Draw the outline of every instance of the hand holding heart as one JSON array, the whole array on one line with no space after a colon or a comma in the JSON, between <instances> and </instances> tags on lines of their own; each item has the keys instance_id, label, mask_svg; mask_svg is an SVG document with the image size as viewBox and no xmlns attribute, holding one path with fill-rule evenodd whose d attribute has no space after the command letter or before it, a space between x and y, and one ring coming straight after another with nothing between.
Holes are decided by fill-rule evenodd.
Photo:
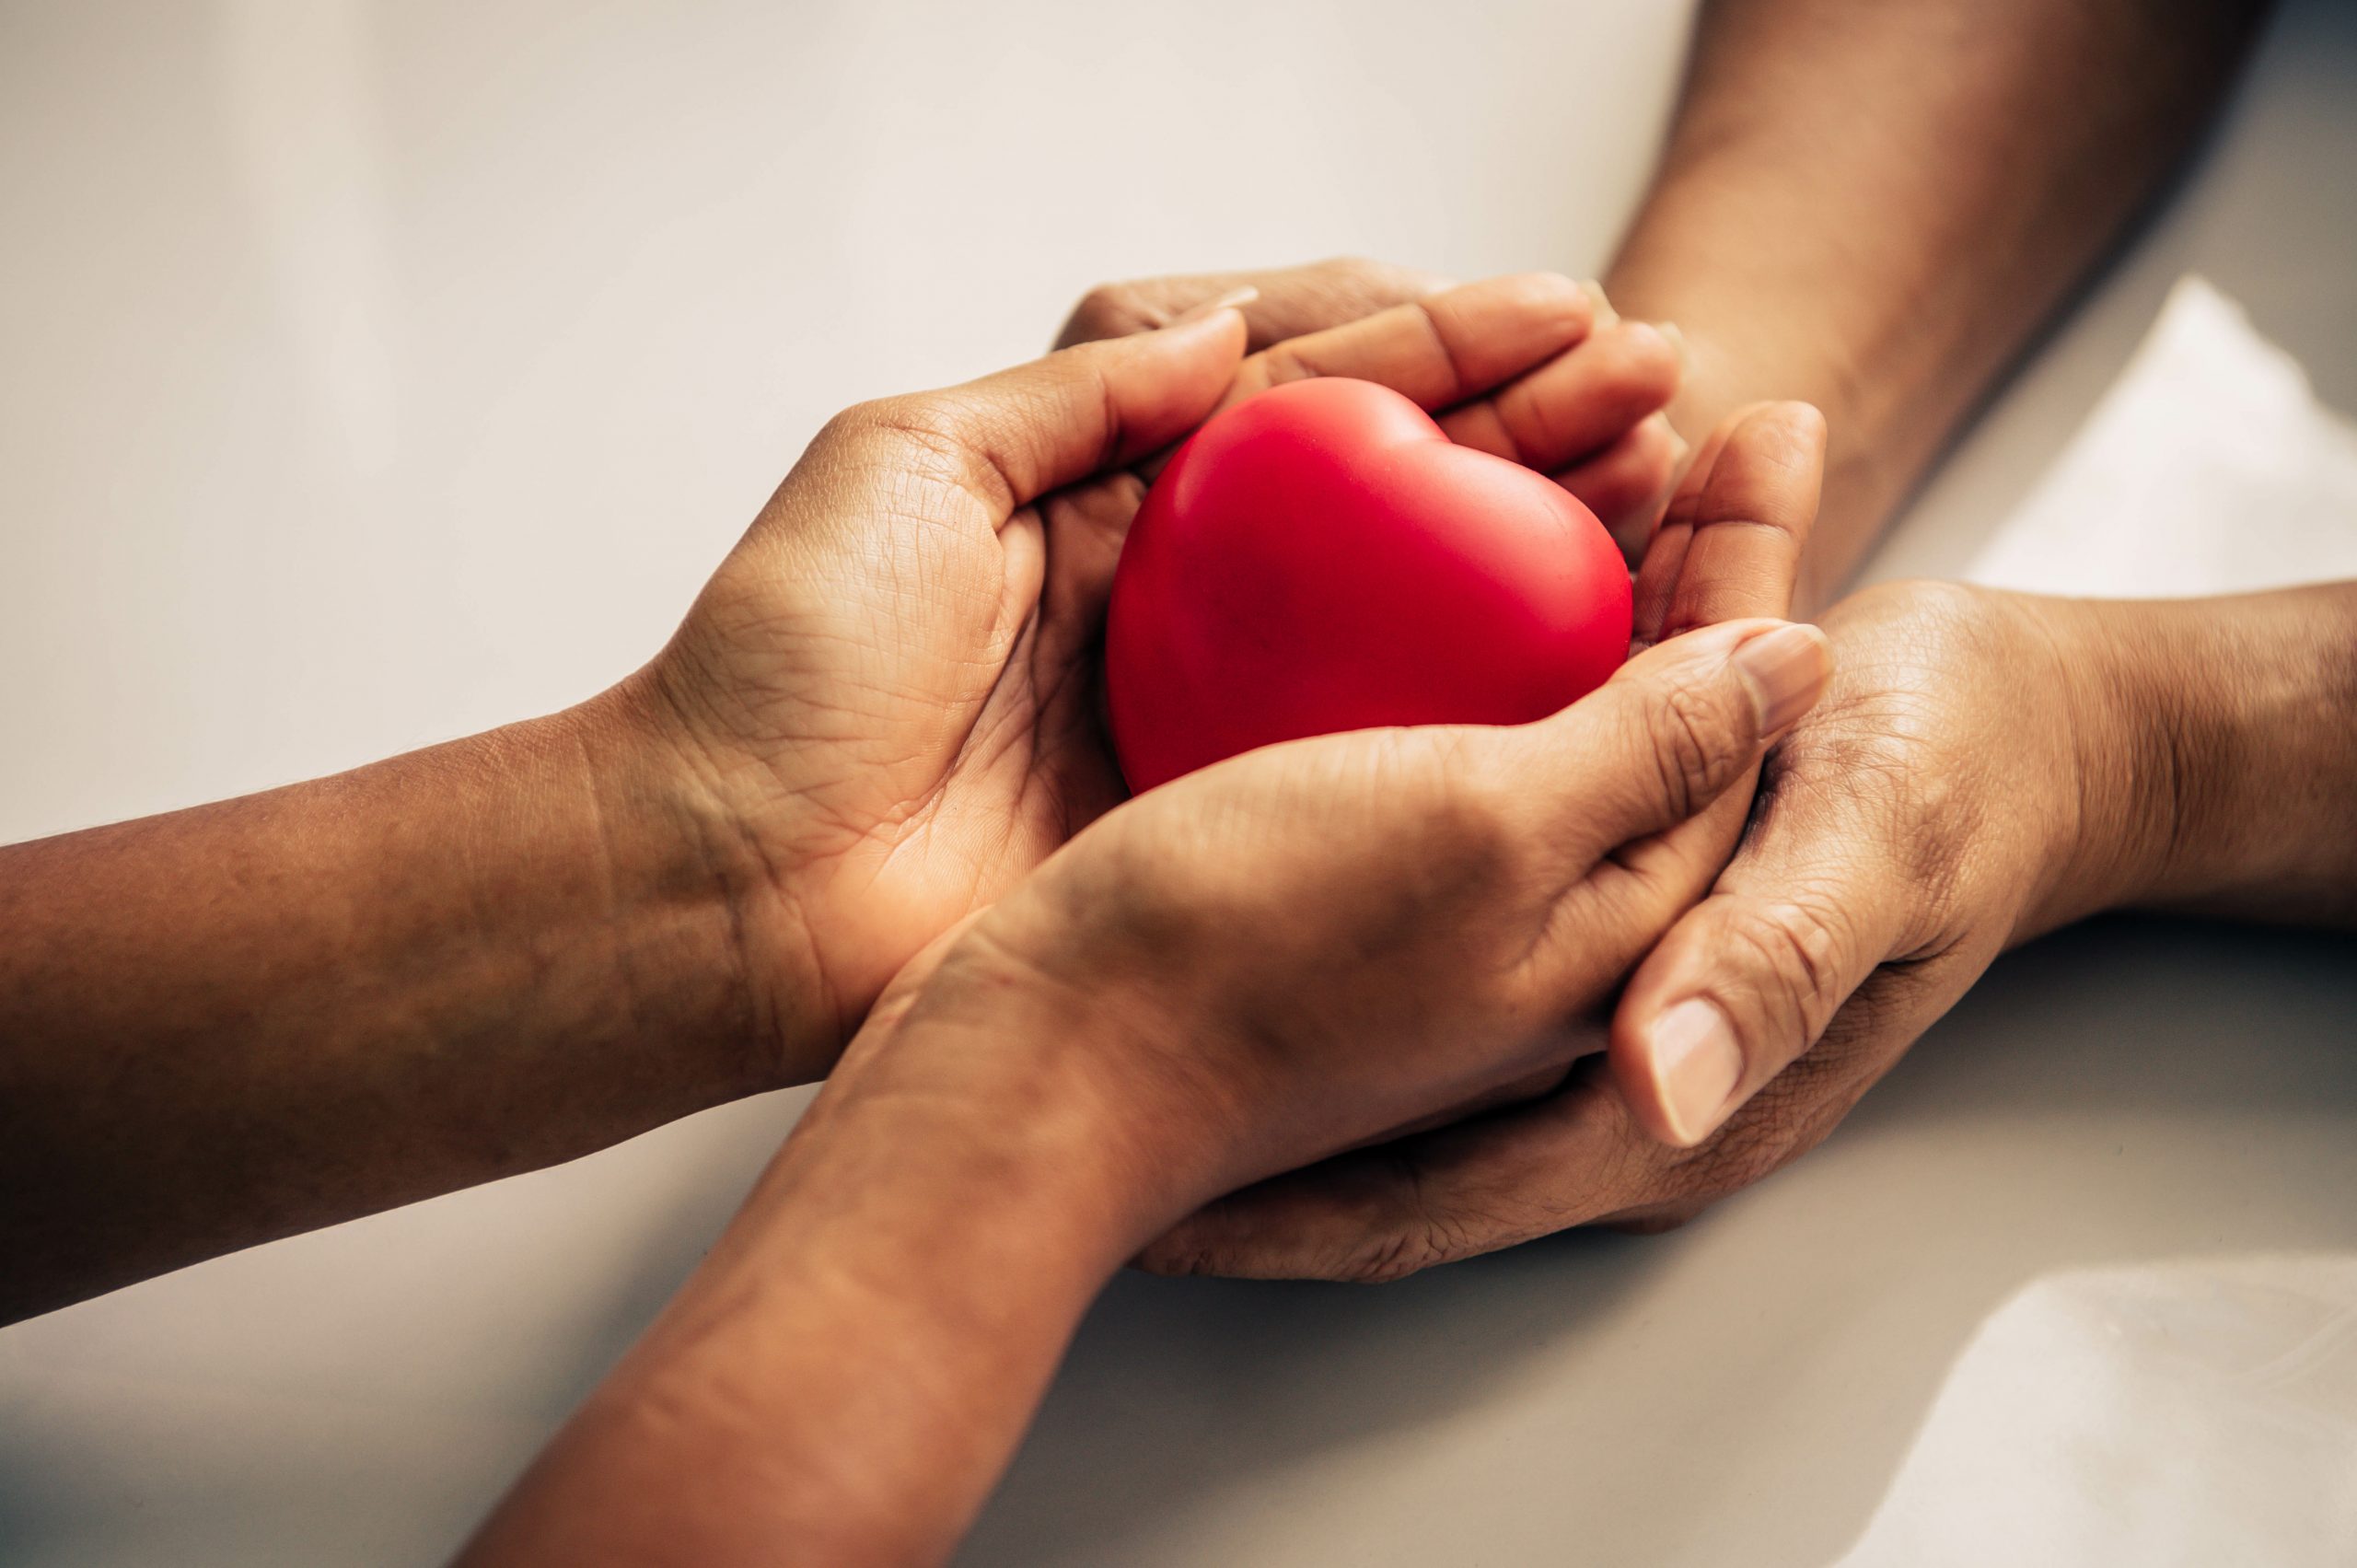
<instances>
[{"instance_id":1,"label":"hand holding heart","mask_svg":"<svg viewBox=\"0 0 2357 1568\"><path fill-rule=\"evenodd\" d=\"M1694 624L1745 593L1773 600L1789 592L1816 493L1822 425L1806 407L1771 404L1746 412L1706 447L1664 526L1669 546L1638 596L1643 650L1590 695L1529 724L1372 728L1272 744L1187 772L1105 816L975 923L912 968L845 1066L860 1082L898 1081L919 1068L889 1049L896 1037L932 1041L920 1073L932 1092L962 1095L1011 1066L1001 1041L1026 1040L1015 1067L1028 1080L1086 1083L1078 1100L1114 1121L1129 1205L1157 1214L1295 1164L1550 1088L1602 1037L1600 1008L1636 962L1707 889L1732 848L1761 752L1812 703L1827 675L1824 640L1813 628L1758 621ZM1264 1221L1280 1246L1288 1214L1265 1195L1314 1191L1329 1236L1347 1227L1347 1175L1385 1156L1345 1156L1229 1198L1147 1251L1156 1267L1190 1267L1195 1237ZM1373 438L1423 436L1394 409L1379 406ZM1016 996L1066 999L1019 1022L1004 1014ZM1406 1249L1369 1269L1415 1268L1423 1255ZM1296 588L1313 599L1324 576Z\"/></svg>"},{"instance_id":2,"label":"hand holding heart","mask_svg":"<svg viewBox=\"0 0 2357 1568\"><path fill-rule=\"evenodd\" d=\"M1271 746L1191 772L1105 815L910 974L847 1055L839 1081L862 1093L990 1100L992 1079L1062 1085L1061 1098L1030 1114L1083 1117L1102 1127L1116 1209L1143 1218L1128 1248L1221 1191L1560 1074L1588 1041L1581 1025L1708 883L1719 863L1678 842L1814 701L1830 667L1814 627L1747 620L1701 631L1647 651L1583 701L1531 725L1367 729Z\"/></svg>"},{"instance_id":3,"label":"hand holding heart","mask_svg":"<svg viewBox=\"0 0 2357 1568\"><path fill-rule=\"evenodd\" d=\"M1454 439L1552 470L1615 440L1670 396L1677 365L1666 345L1597 344L1593 300L1571 279L1532 273L1458 287L1246 354L1246 322L1222 308L1142 335L1080 346L967 386L862 405L839 417L813 442L656 662L614 695L624 719L702 782L696 832L732 893L737 947L772 1082L819 1077L891 976L937 935L1004 893L1060 844L1124 796L1099 717L1098 645L1114 564L1147 484L1131 466L1170 446L1223 406L1282 383L1333 375L1380 383L1436 415Z\"/></svg>"}]
</instances>

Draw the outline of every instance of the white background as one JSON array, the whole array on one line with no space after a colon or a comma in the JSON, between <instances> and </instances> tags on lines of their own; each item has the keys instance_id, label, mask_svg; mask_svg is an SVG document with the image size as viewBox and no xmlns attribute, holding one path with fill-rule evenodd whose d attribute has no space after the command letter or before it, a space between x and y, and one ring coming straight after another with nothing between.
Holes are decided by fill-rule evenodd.
<instances>
[{"instance_id":1,"label":"white background","mask_svg":"<svg viewBox=\"0 0 2357 1568\"><path fill-rule=\"evenodd\" d=\"M1595 271L1640 190L1673 93L1687 8L1605 0L1152 7L1045 4L79 4L0 5L0 841L59 830L297 779L570 703L644 660L823 415L856 397L963 377L1035 353L1081 289L1106 277L1362 252L1467 275L1533 265ZM1121 1280L1099 1309L968 1558L975 1563L1822 1562L1857 1537L1956 1353L1995 1302L2045 1270L2224 1251L2357 1249L2357 967L2345 942L2188 926L2106 924L2007 959L1817 1156L1674 1237L1567 1237L1381 1291ZM682 1276L801 1101L786 1095L710 1114L573 1166L219 1261L0 1334L0 1560L27 1564L424 1563L443 1554ZM2122 363L2179 272L2200 269L2305 360L2328 402L2357 405L2357 9L2290 6L2221 137L2171 203L2000 401L1920 505L1877 570L1956 571L2040 474Z\"/></svg>"}]
</instances>

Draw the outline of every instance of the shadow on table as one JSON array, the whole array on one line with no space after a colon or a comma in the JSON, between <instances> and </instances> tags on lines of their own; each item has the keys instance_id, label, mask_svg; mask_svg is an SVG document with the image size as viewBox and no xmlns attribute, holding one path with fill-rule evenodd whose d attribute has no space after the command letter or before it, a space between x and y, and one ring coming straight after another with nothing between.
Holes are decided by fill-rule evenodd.
<instances>
[{"instance_id":1,"label":"shadow on table","mask_svg":"<svg viewBox=\"0 0 2357 1568\"><path fill-rule=\"evenodd\" d=\"M2013 955L1866 1101L1824 1151L1684 1231L1655 1239L1576 1233L1381 1287L1120 1278L1088 1320L1024 1451L960 1561L971 1564L1202 1561L1190 1530L1236 1528L1202 1509L1279 1507L1304 1477L1341 1517L1332 1555L1271 1552L1257 1562L1429 1562L1436 1542L1502 1531L1498 1562L1527 1561L1508 1541L1546 1536L1608 1562L1635 1549L1653 1561L1823 1563L1853 1540L1884 1492L1952 1360L1984 1316L2026 1280L2052 1268L2235 1246L2357 1245L2345 1182L2300 1179L2310 1144L2357 1145L2357 946L2339 938L2162 922L2104 921ZM1499 1470L1465 1479L1461 1448L1489 1424L1528 1429L1532 1379L1550 1390L1553 1441L1497 1448ZM2171 1164L2235 1162L2247 1139L2250 1189L2208 1180L2194 1197L2164 1192ZM1698 1388L1673 1351L1655 1388L1630 1358L1713 1336L1712 1381ZM1364 1445L1378 1448L1338 1492L1333 1467ZM1453 1464L1464 1489L1430 1494L1432 1466ZM1592 1427L1643 1413L1624 1445ZM1383 1539L1362 1514L1393 1518L1402 1534Z\"/></svg>"}]
</instances>

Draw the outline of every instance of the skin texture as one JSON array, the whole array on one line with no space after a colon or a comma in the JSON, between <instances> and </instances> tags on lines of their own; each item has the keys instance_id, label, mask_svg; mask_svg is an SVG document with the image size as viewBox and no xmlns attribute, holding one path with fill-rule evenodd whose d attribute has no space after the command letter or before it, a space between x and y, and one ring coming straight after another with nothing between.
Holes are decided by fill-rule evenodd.
<instances>
[{"instance_id":1,"label":"skin texture","mask_svg":"<svg viewBox=\"0 0 2357 1568\"><path fill-rule=\"evenodd\" d=\"M1093 1290L1155 1230L1217 1191L1562 1068L1580 1044L1565 1021L1594 1011L1644 945L1701 891L1711 862L1678 847L1696 813L1747 777L1778 722L1805 710L1826 679L1822 640L1813 629L1755 620L1703 630L1651 651L1571 709L1527 727L1371 730L1273 746L1190 774L1106 816L918 967L872 1020L704 1269L499 1508L462 1563L925 1563L944 1561L1004 1467Z\"/></svg>"},{"instance_id":2,"label":"skin texture","mask_svg":"<svg viewBox=\"0 0 2357 1568\"><path fill-rule=\"evenodd\" d=\"M1611 1022L1612 1075L1590 1070L1553 1097L1285 1175L1216 1202L1155 1242L1143 1260L1155 1271L1380 1280L1585 1223L1672 1225L1811 1148L2005 947L2102 908L2192 909L2349 928L2357 918L2357 583L2218 599L2147 602L2064 601L1934 584L1899 584L1856 596L1825 617L1837 672L1823 700L1771 754L1751 826L1710 898L1682 918L1635 972ZM1677 1137L1642 1065L1644 1038L1675 1003L1696 994L1725 1011L1744 1063L1730 1095Z\"/></svg>"},{"instance_id":3,"label":"skin texture","mask_svg":"<svg viewBox=\"0 0 2357 1568\"><path fill-rule=\"evenodd\" d=\"M39 1197L0 1208L0 1315L22 1316L228 1249L578 1155L729 1097L823 1075L891 977L932 940L1004 891L1122 795L1098 722L1095 671L1105 591L1149 460L1228 400L1305 373L1353 374L1395 386L1468 434L1540 450L1564 428L1615 436L1573 401L1600 395L1642 421L1672 388L1586 371L1593 304L1571 280L1534 273L1467 285L1245 357L1246 323L1225 308L1148 335L1084 347L963 387L858 406L823 430L711 582L668 647L622 686L558 715L271 794L0 851L0 1190Z\"/></svg>"},{"instance_id":4,"label":"skin texture","mask_svg":"<svg viewBox=\"0 0 2357 1568\"><path fill-rule=\"evenodd\" d=\"M1833 431L1823 515L1795 608L1805 614L1829 602L1966 415L2178 167L2234 80L2270 7L2242 0L1709 0L1664 158L1605 282L1623 311L1680 323L1693 350L1690 375L1672 418L1685 428L1709 428L1727 408L1764 396L1803 398L1824 409Z\"/></svg>"},{"instance_id":5,"label":"skin texture","mask_svg":"<svg viewBox=\"0 0 2357 1568\"><path fill-rule=\"evenodd\" d=\"M1586 285L1592 328L1578 357L1568 356L1487 407L1440 422L1455 440L1550 473L1583 502L1630 551L1632 565L1691 449L1659 412L1678 389L1687 349L1678 334L1650 323L1622 320L1595 285ZM1357 259L1342 258L1284 269L1169 277L1101 285L1082 298L1058 335L1059 345L1100 341L1152 329L1201 301L1248 286L1257 296L1243 306L1252 343L1279 363L1316 374L1319 359L1295 336L1452 286L1434 274Z\"/></svg>"},{"instance_id":6,"label":"skin texture","mask_svg":"<svg viewBox=\"0 0 2357 1568\"><path fill-rule=\"evenodd\" d=\"M1994 380L2178 167L2231 83L2268 10L2242 0L1716 0L1706 6L1665 157L1604 284L1621 312L1678 327L1688 370L1668 418L1690 436L1760 395L1804 397L1826 411L1832 434L1822 505L1791 608L1823 606ZM1775 1080L1776 1128L1713 1126L1814 1038L1811 1030L1757 1044L1758 1024L1689 1010L1665 1025L1663 1005L1707 990L1666 958L1646 970L1613 1032L1608 1074L1593 1070L1549 1105L1387 1151L1222 1209L1148 1251L1150 1268L1352 1278L1386 1275L1596 1219L1648 1227L1677 1222L1814 1144L1963 986L1928 986L1936 1008L1882 1008L1866 1075L1816 1069L1814 1050ZM1793 868L1845 863L1875 853L1847 837L1905 817L1918 775L1896 767L1867 775L1799 770L1775 793ZM1326 320L1323 311L1431 282L1382 264L1343 261L1261 277L1261 332ZM1213 282L1166 278L1095 291L1074 325L1109 328L1180 308ZM2004 820L2007 782L1979 769L1962 772L1964 820ZM1953 604L1926 588L1894 642L1938 642L1954 631ZM1752 934L1814 967L1830 937L1797 916ZM1905 714L1918 704L1922 672L1895 660L1890 691L1860 696L1861 707ZM1636 508L1620 517L1622 544L1643 562L1678 539ZM1463 1201L1414 1213L1437 1167L1455 1174ZM1788 1013L1821 1027L1829 1005L1815 978ZM2265 685L2218 696L2218 714L2272 700ZM2005 938L1971 941L1968 983ZM2073 694L2045 724L2067 724L2095 699ZM2176 696L2163 690L2137 723L2161 725ZM1727 931L1678 938L1691 957ZM1918 894L1909 929L1942 912ZM2100 800L2096 811L2142 811L2138 799ZM2329 644L2305 656L2337 668ZM1755 899L1784 897L1755 877ZM2114 773L2089 787L2127 788Z\"/></svg>"},{"instance_id":7,"label":"skin texture","mask_svg":"<svg viewBox=\"0 0 2357 1568\"><path fill-rule=\"evenodd\" d=\"M1122 1258L1206 1198L1305 1160L1543 1092L1585 1048L1618 977L1702 890L1728 851L1760 751L1817 697L1828 670L1816 631L1754 620L1698 626L1703 609L1788 598L1814 504L1824 433L1812 409L1767 404L1729 422L1674 506L1689 547L1662 554L1638 596L1661 628L1690 626L1560 714L1526 727L1387 729L1296 741L1219 762L1114 810L904 970L706 1265L499 1507L462 1560L470 1564L932 1562L946 1558L1004 1467L1088 1299Z\"/></svg>"},{"instance_id":8,"label":"skin texture","mask_svg":"<svg viewBox=\"0 0 2357 1568\"><path fill-rule=\"evenodd\" d=\"M1575 1219L1567 1192L1615 1204L1604 1213L1655 1224L1767 1167L1845 1108L1921 1009L2041 912L2148 897L2229 907L2291 875L2309 913L2345 915L2356 830L2346 591L2111 620L2100 609L1865 600L1829 622L1835 642L1882 670L1849 691L1868 726L1780 751L1757 828L1730 865L1752 765L1825 678L1821 643L1807 632L1704 626L1756 586L1789 597L1822 429L1813 414L1771 408L1698 454L1639 583L1669 638L1593 699L1537 726L1329 738L1235 760L1118 810L1088 792L1085 626L1147 456L1255 375L1332 374L1349 356L1294 334L1359 318L1266 302L981 386L872 406L816 444L658 664L609 699L536 726L288 793L9 854L10 1190L41 1191L64 1222L6 1238L33 1265L25 1299L61 1298L287 1227L596 1144L661 1109L818 1069L859 1030L834 1079L708 1263L469 1549L482 1562L938 1562L984 1494L1107 1271L1195 1206L1247 1184L1149 1249L1164 1265L1383 1277ZM1694 304L1692 427L1759 388L1821 385L1873 457L1843 458L1843 516L1869 520L1907 484L1968 399L1942 367L1910 366L1896 332L1927 282L1964 284L1938 300L1993 369L2168 157L2219 53L2129 29L2126 5L2015 8L1944 36L1886 24L1865 3L1727 5L1713 12L1683 125L1747 101L1771 124L1824 122L1795 145L1744 122L1678 152L1614 283L1659 317ZM1857 928L1811 959L1788 1020L1764 943L1755 975L1764 1007L1736 1021L1762 1076L1805 1043L1810 1005L1860 1020L1856 1056L1819 1051L1691 1151L1641 1123L1643 1081L1562 1080L1624 970L1666 931L1614 1026L1613 1063L1644 1055L1647 996L1683 989L1679 954L1708 949L1676 923L1746 919L1829 839L1859 867ZM1489 432L1647 540L1681 455L1655 404L1630 395L1618 432L1562 441L1549 390L1574 412L1635 379L1678 341L1654 329L1578 333L1525 362L1470 378L1433 312L1392 319L1460 427ZM2017 800L1967 779L1929 800L1846 792L1864 746L1919 747L1888 768L1986 759L1947 686L1979 656L2012 688L2040 642L2103 671L2028 727L2071 738L2073 792ZM1980 872L1980 844L2052 846L2057 823L2085 873L2038 892ZM1952 182L1996 228L1950 226L1947 208L1890 199L1893 170L1956 163ZM1772 253L1724 309L1678 272L1736 248ZM1826 236L1887 225L1889 253L1782 248L1804 200ZM492 1112L561 1088L554 1125L526 1137ZM1862 103L1909 152L1848 158ZM1931 907L1913 897L1922 857L1950 852L1956 888ZM1829 52L1857 72L1835 93L1794 72ZM1813 320L1782 288L1855 293ZM1316 308L1387 296L1329 276ZM1944 265L1982 232L2005 266ZM2153 72L2122 73L2117 45L2151 41ZM692 1069L668 1059L672 1041L719 1043ZM1282 353L1237 366L1248 326ZM1790 305L1807 332L1761 333Z\"/></svg>"}]
</instances>

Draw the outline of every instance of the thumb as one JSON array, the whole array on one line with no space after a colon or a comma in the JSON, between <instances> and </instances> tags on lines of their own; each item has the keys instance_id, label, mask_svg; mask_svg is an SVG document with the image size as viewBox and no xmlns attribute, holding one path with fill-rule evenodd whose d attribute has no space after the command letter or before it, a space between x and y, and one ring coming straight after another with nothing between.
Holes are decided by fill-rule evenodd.
<instances>
[{"instance_id":1,"label":"thumb","mask_svg":"<svg viewBox=\"0 0 2357 1568\"><path fill-rule=\"evenodd\" d=\"M1663 1144L1689 1148L1710 1136L1754 1094L1816 1043L1839 1010L1898 946L1904 890L1877 885L1870 876L1844 869L1813 876L1796 865L1763 875L1762 860L1782 859L1778 826L1771 817L1761 823L1712 895L1685 914L1638 968L1617 1005L1608 1047L1612 1073L1637 1122Z\"/></svg>"},{"instance_id":2,"label":"thumb","mask_svg":"<svg viewBox=\"0 0 2357 1568\"><path fill-rule=\"evenodd\" d=\"M1212 300L1158 331L1082 344L962 385L861 403L835 418L812 446L821 472L845 460L895 476L911 471L939 473L984 505L1000 522L1045 494L1109 468L1129 463L1178 439L1215 408L1241 362L1247 332L1234 296Z\"/></svg>"},{"instance_id":3,"label":"thumb","mask_svg":"<svg viewBox=\"0 0 2357 1568\"><path fill-rule=\"evenodd\" d=\"M1748 772L1771 743L1808 711L1824 689L1831 669L1828 640L1814 625L1756 620L1723 623L1655 647L1631 660L1597 691L1522 732L1536 769L1551 781L1543 796L1555 803L1557 842L1583 850L1586 864L1690 819ZM1567 760L1581 776L1564 778Z\"/></svg>"}]
</instances>

